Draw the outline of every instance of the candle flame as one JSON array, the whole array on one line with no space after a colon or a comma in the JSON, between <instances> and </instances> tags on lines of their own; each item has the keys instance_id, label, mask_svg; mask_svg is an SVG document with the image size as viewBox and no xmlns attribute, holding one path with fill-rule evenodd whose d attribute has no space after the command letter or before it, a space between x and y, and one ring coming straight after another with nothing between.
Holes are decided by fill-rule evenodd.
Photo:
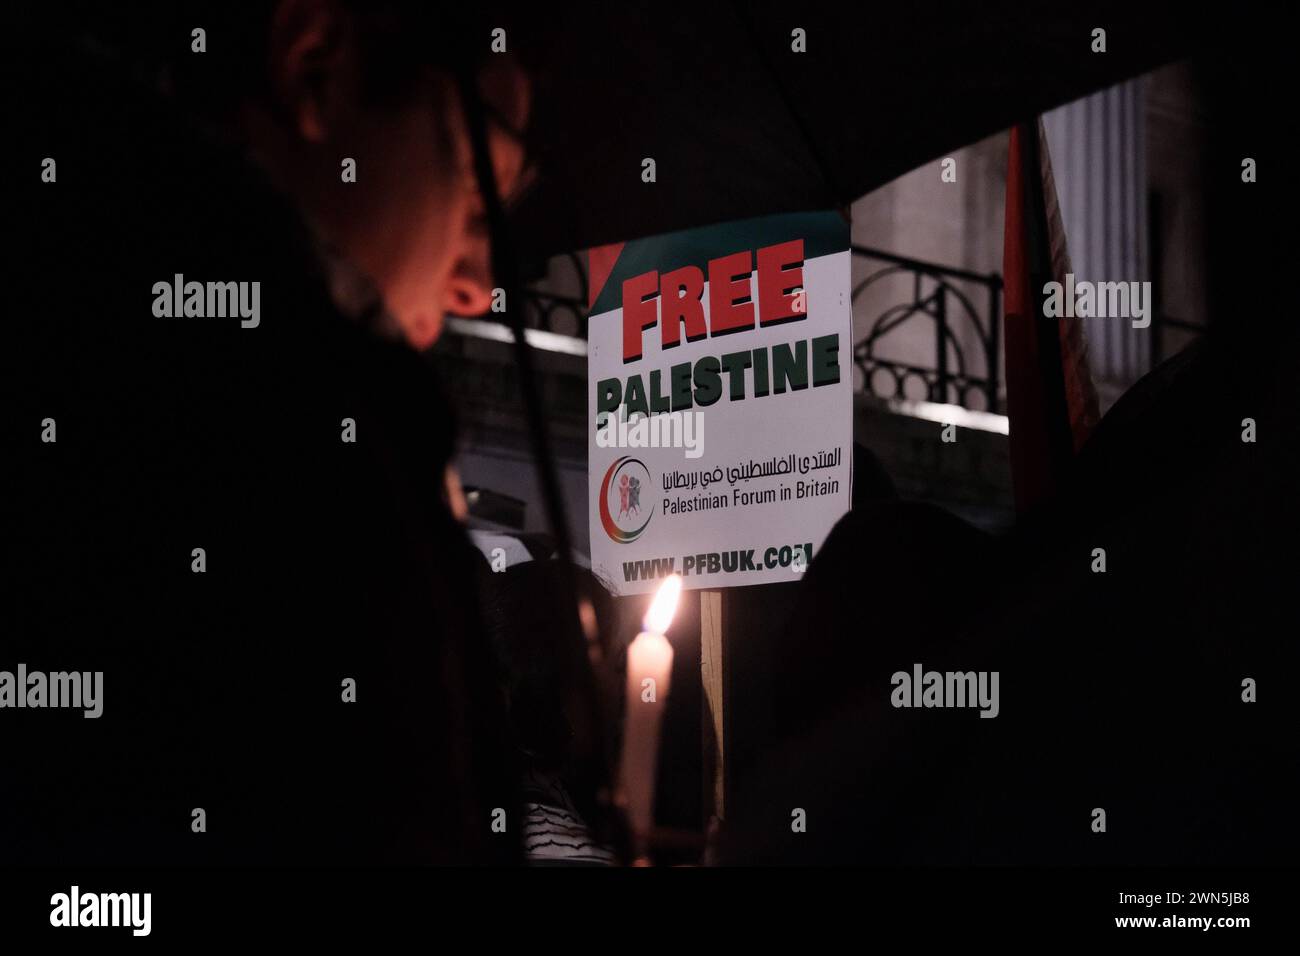
<instances>
[{"instance_id":1,"label":"candle flame","mask_svg":"<svg viewBox=\"0 0 1300 956\"><path fill-rule=\"evenodd\" d=\"M665 633L672 621L678 602L682 586L681 575L673 574L661 585L643 620L644 629L652 633L661 634Z\"/></svg>"},{"instance_id":2,"label":"candle flame","mask_svg":"<svg viewBox=\"0 0 1300 956\"><path fill-rule=\"evenodd\" d=\"M677 613L677 598L681 597L681 575L671 575L664 583L659 585L659 591L655 592L654 601L650 601L650 610L646 610L646 617L642 619L642 627L651 633L664 633L672 622L672 615Z\"/></svg>"}]
</instances>

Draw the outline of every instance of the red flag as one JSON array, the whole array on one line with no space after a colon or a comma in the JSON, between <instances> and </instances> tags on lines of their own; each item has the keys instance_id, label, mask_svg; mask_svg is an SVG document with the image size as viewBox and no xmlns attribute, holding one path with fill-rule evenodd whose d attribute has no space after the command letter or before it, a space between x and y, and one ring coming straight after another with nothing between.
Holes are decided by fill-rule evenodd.
<instances>
[{"instance_id":1,"label":"red flag","mask_svg":"<svg viewBox=\"0 0 1300 956\"><path fill-rule=\"evenodd\" d=\"M1013 486L1018 511L1022 514L1057 494L1075 455L1098 421L1098 405L1090 374L1082 326L1079 318L1050 318L1043 314L1043 288L1048 281L1063 282L1070 265L1041 122L1019 125L1011 130L1007 180L1004 249L1006 376Z\"/></svg>"}]
</instances>

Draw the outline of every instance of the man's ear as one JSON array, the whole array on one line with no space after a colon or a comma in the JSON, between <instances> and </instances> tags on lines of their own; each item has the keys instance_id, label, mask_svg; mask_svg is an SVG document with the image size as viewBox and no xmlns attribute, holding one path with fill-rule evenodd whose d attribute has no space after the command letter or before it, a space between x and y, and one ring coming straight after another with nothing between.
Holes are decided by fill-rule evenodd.
<instances>
[{"instance_id":1,"label":"man's ear","mask_svg":"<svg viewBox=\"0 0 1300 956\"><path fill-rule=\"evenodd\" d=\"M509 126L514 132L522 132L527 123L531 104L531 89L527 74L519 63L510 56L492 56L479 72L478 83L481 96Z\"/></svg>"},{"instance_id":2,"label":"man's ear","mask_svg":"<svg viewBox=\"0 0 1300 956\"><path fill-rule=\"evenodd\" d=\"M272 96L278 113L290 121L297 136L309 143L324 143L337 132L343 118L356 102L357 74L351 20L337 0L280 0L271 20L268 47L268 71Z\"/></svg>"}]
</instances>

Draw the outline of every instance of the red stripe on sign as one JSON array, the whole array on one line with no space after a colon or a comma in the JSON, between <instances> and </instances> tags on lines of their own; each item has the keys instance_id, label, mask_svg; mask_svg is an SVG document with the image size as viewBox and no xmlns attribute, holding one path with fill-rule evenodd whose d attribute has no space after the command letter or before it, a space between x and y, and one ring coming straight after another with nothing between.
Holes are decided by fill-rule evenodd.
<instances>
[{"instance_id":1,"label":"red stripe on sign","mask_svg":"<svg viewBox=\"0 0 1300 956\"><path fill-rule=\"evenodd\" d=\"M588 252L588 274L589 278L588 309L592 308L613 270L619 256L625 245L625 241L592 248Z\"/></svg>"}]
</instances>

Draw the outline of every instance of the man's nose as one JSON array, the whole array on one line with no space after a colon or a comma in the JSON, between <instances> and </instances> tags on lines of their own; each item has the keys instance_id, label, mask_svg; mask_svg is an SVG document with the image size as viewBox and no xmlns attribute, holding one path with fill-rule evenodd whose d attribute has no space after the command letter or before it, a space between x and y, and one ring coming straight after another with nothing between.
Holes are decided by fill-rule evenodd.
<instances>
[{"instance_id":1,"label":"man's nose","mask_svg":"<svg viewBox=\"0 0 1300 956\"><path fill-rule=\"evenodd\" d=\"M448 282L446 307L445 311L455 315L472 316L486 312L492 306L493 286L489 246L487 241L475 241L457 260Z\"/></svg>"}]
</instances>

